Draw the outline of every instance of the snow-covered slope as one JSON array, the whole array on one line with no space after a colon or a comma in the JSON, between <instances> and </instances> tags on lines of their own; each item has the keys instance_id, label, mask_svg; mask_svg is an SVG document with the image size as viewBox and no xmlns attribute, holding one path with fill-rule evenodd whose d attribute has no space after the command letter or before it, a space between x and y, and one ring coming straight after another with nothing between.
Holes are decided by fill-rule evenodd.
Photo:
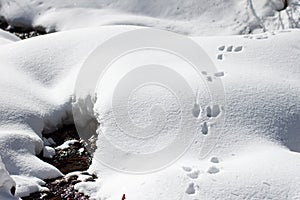
<instances>
[{"instance_id":1,"label":"snow-covered slope","mask_svg":"<svg viewBox=\"0 0 300 200\"><path fill-rule=\"evenodd\" d=\"M41 152L43 148L43 144L42 131L48 132L60 126L64 123L68 123L72 120L71 111L71 96L73 92L73 85L76 78L77 71L91 51L102 41L108 37L118 33L112 28L104 28L100 29L89 29L43 36L9 44L0 45L0 64L1 70L0 85L0 155L10 175L16 175L21 175L21 183L25 183L29 187L24 187L17 182L17 194L22 196L27 195L35 190L39 189L36 185L42 182L35 178L44 179L49 179L62 175L56 168L42 161L35 156ZM31 182L30 179L23 176L32 177ZM68 52L67 57L64 52ZM14 180L19 178L14 176ZM98 36L102 34L103 38Z\"/></svg>"},{"instance_id":2,"label":"snow-covered slope","mask_svg":"<svg viewBox=\"0 0 300 200\"><path fill-rule=\"evenodd\" d=\"M0 29L0 44L3 44L13 42L21 40L16 36L6 31L4 31Z\"/></svg>"},{"instance_id":3,"label":"snow-covered slope","mask_svg":"<svg viewBox=\"0 0 300 200\"><path fill-rule=\"evenodd\" d=\"M191 159L182 159L172 166L157 173L144 175L131 175L121 174L99 166L95 162L89 171L96 171L101 179L101 183L79 184L77 188L93 196L103 196L121 200L122 193L126 193L128 199L241 199L249 198L294 199L300 198L299 184L300 180L300 158L299 154L300 130L300 67L298 62L300 54L300 30L289 30L255 35L220 37L197 37L191 38L204 49L219 70L224 73L222 80L224 85L226 98L226 119L224 130L214 151L205 160ZM16 182L18 195L26 195L34 189L42 189L36 185L43 183L37 179L52 178L62 174L52 166L41 161L35 155L40 153L43 147L42 130L49 131L62 124L70 122L71 96L78 71L87 57L98 45L117 34L137 27L116 26L82 29L56 33L6 44L0 46L0 155L7 170ZM25 182L34 187L24 187ZM24 176L31 177L24 181ZM1 184L0 188L8 186Z\"/></svg>"},{"instance_id":4,"label":"snow-covered slope","mask_svg":"<svg viewBox=\"0 0 300 200\"><path fill-rule=\"evenodd\" d=\"M107 197L114 199L120 198L125 193L128 199L252 199L298 199L300 195L299 185L300 177L298 170L300 166L299 148L300 132L300 104L299 93L300 68L297 62L300 54L299 47L299 31L286 31L250 36L218 37L202 38L192 38L206 50L219 70L225 74L222 80L225 88L226 104L226 120L224 130L216 147L207 158L203 160L182 158L170 167L156 173L141 175L130 175L110 170L94 162L90 170L101 174L101 188L96 196ZM77 186L85 188L90 186L82 184ZM200 151L192 148L191 151ZM163 140L157 142L164 144Z\"/></svg>"},{"instance_id":5,"label":"snow-covered slope","mask_svg":"<svg viewBox=\"0 0 300 200\"><path fill-rule=\"evenodd\" d=\"M33 1L27 0L18 0L12 1L0 0L0 15L4 17L11 26L20 27L27 27L44 28L48 31L56 31L84 27L103 25L113 25L117 24L128 25L137 25L155 27L174 31L186 34L199 35L216 35L235 34L255 32L260 32L266 30L275 30L287 28L299 28L299 19L300 15L299 0L289 0L289 5L287 9L283 10L284 6L284 0L216 0L212 1L208 0L172 0L162 1L150 0L146 1L134 0L93 0L79 1L67 0L63 1L57 0L47 0L49 1L37 0Z\"/></svg>"}]
</instances>

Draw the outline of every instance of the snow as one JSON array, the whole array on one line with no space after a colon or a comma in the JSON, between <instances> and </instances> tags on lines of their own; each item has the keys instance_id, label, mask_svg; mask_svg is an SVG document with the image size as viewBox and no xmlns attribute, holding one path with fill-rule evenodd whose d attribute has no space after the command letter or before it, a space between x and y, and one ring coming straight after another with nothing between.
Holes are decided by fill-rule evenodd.
<instances>
[{"instance_id":1,"label":"snow","mask_svg":"<svg viewBox=\"0 0 300 200\"><path fill-rule=\"evenodd\" d=\"M43 138L42 132L49 133L64 124L72 123L72 96L76 78L81 66L92 52L102 43L118 34L139 28L131 26L118 26L118 24L126 24L155 27L192 35L191 39L201 46L208 55L218 70L216 74L203 73L209 82L221 79L224 86L226 105L210 105L203 110L191 103L194 117L206 112L212 118L217 118L225 107L226 117L222 133L217 144L207 158L199 159L195 156L200 150L193 144L187 153L172 165L158 172L145 174L128 174L113 170L94 160L88 172L97 174L101 178L94 182L77 183L74 188L91 196L91 199L120 199L124 193L127 199L248 199L300 199L300 171L300 146L300 70L299 66L300 46L300 30L290 29L282 31L272 31L250 35L198 37L200 35L224 35L282 29L287 27L295 28L299 13L298 1L294 0L288 10L279 12L281 1L273 0L274 4L259 0L247 1L196 1L137 1L59 1L51 0L45 1L1 1L0 12L12 27L43 27L48 31L64 31L21 41L8 32L0 30L0 199L15 199L10 194L10 188L16 184L16 196L25 196L32 192L45 190L42 180L63 176L59 170L35 157L43 151L46 157L53 155L54 148L44 146L54 144L52 139ZM124 142L119 144L132 150L137 147L140 151L152 149L150 147L136 146ZM148 117L139 112L134 113L136 119L135 123L140 124ZM127 67L140 61L131 59L114 64L116 68L127 62ZM171 98L169 94L156 89L157 97ZM202 132L210 132L210 124L203 123ZM87 110L91 116L99 114L99 110ZM167 145L168 140L158 140L158 144ZM96 105L101 108L105 102L98 101ZM138 99L137 104L147 102L143 99ZM156 58L162 59L163 54L156 54ZM135 54L142 57L149 54ZM97 27L106 24L115 25ZM109 87L104 92L109 92Z\"/></svg>"},{"instance_id":2,"label":"snow","mask_svg":"<svg viewBox=\"0 0 300 200\"><path fill-rule=\"evenodd\" d=\"M56 145L56 144L52 138L51 137L47 138L43 137L43 142L45 147L46 146Z\"/></svg>"},{"instance_id":3,"label":"snow","mask_svg":"<svg viewBox=\"0 0 300 200\"><path fill-rule=\"evenodd\" d=\"M241 151L235 155L226 157L222 157L223 161L218 164L209 162L208 160L195 162L191 172L184 171L180 166L173 166L163 171L148 175L131 175L113 172L110 174L101 173L103 179L101 188L95 196L105 197L109 199L115 199L120 198L124 192L128 199L220 199L245 199L249 198L260 199L298 199L300 194L298 189L299 185L299 155L290 152L277 146L267 145L257 145L255 144ZM94 186L99 185L99 183L94 183ZM75 186L80 188L80 185Z\"/></svg>"},{"instance_id":4,"label":"snow","mask_svg":"<svg viewBox=\"0 0 300 200\"><path fill-rule=\"evenodd\" d=\"M102 41L108 37L118 33L112 28L103 28L101 29L89 29L53 34L49 35L0 46L0 64L1 68L0 81L0 108L0 154L5 165L10 175L34 177L41 179L50 179L63 175L55 167L42 161L35 156L41 152L43 148L42 131L50 132L65 123L70 123L71 119L71 98L75 77L78 70L82 63L91 51ZM33 188L38 189L33 181L28 181L28 187L32 184ZM99 38L102 31L106 32L106 36ZM63 56L64 52L69 52L67 56ZM28 194L22 191L16 194Z\"/></svg>"},{"instance_id":5,"label":"snow","mask_svg":"<svg viewBox=\"0 0 300 200\"><path fill-rule=\"evenodd\" d=\"M72 176L77 176L77 179L75 180L81 180L79 181L85 182L89 179L93 178L92 177L91 175L82 174L82 172L80 171L73 171L75 172L71 172L65 175L66 180L67 179Z\"/></svg>"},{"instance_id":6,"label":"snow","mask_svg":"<svg viewBox=\"0 0 300 200\"><path fill-rule=\"evenodd\" d=\"M114 200L124 193L131 199L157 199L159 194L162 199L170 199L179 197L188 198L218 198L227 199L234 198L231 193L244 197L250 197L254 191L260 191L255 194L258 199L262 196L284 198L288 195L290 199L298 197L299 175L299 151L298 144L293 141L299 141L299 95L300 91L298 59L299 51L299 30L290 30L283 32L278 32L249 36L211 37L196 37L192 39L204 48L220 72L224 72L222 79L226 93L226 126L218 144L212 154L219 159L221 163L214 163L210 164L209 160L179 160L176 164L157 173L145 175L131 175L119 173L96 165L91 166L90 172L96 171L101 178L101 189L92 183L75 186L86 188L92 196L107 196ZM51 178L62 175L53 167L43 162L35 157L43 148L41 132L45 126L49 131L66 120L70 111L70 97L76 74L81 64L87 57L99 44L115 34L128 28L122 26L111 27L91 28L57 33L30 39L6 45L0 49L2 71L1 76L1 111L1 130L0 134L1 144L1 156L8 171L17 182L19 177L29 176L41 179ZM24 186L20 183L16 193L22 195L40 189L36 184L29 182ZM185 192L192 182L196 193L188 195ZM227 51L228 46L239 47L236 51ZM269 184L266 189L259 189L264 181ZM192 172L185 172L182 167L192 168ZM218 54L223 54L223 60L216 59ZM219 47L224 45L225 49L220 51ZM240 188L248 184L249 188ZM195 171L199 171L198 179ZM29 190L19 188L35 188ZM214 174L206 173L213 170Z\"/></svg>"},{"instance_id":7,"label":"snow","mask_svg":"<svg viewBox=\"0 0 300 200\"><path fill-rule=\"evenodd\" d=\"M63 144L56 147L55 148L55 149L60 150L66 149L70 147L70 145L74 144L75 143L80 141L77 140L68 140L70 141L65 141Z\"/></svg>"},{"instance_id":8,"label":"snow","mask_svg":"<svg viewBox=\"0 0 300 200\"><path fill-rule=\"evenodd\" d=\"M37 191L49 191L49 189L45 187L42 187L42 185L45 185L45 182L40 179L35 177L23 176L19 176L12 175L12 177L15 181L17 183L16 188L16 196L22 197L24 196L28 196L28 195Z\"/></svg>"},{"instance_id":9,"label":"snow","mask_svg":"<svg viewBox=\"0 0 300 200\"><path fill-rule=\"evenodd\" d=\"M16 185L15 181L9 176L9 174L6 169L2 161L2 160L0 156L0 178L1 176L0 183L0 198L3 199L8 199L8 198L12 199L16 199L18 198L13 198L13 194L11 192L13 187L17 186Z\"/></svg>"},{"instance_id":10,"label":"snow","mask_svg":"<svg viewBox=\"0 0 300 200\"><path fill-rule=\"evenodd\" d=\"M279 12L284 6L282 0L243 0L239 1L233 0L217 0L213 1L207 0L176 0L160 1L150 0L146 1L130 0L94 0L78 1L68 0L64 1L54 0L44 1L40 0L36 1L24 0L8 1L2 0L1 3L0 13L8 22L13 27L35 27L39 29L46 29L48 32L103 25L135 25L155 27L169 30L186 34L199 35L213 35L236 34L254 32L261 32L264 30L274 30L299 27L299 0L290 0L288 9Z\"/></svg>"},{"instance_id":11,"label":"snow","mask_svg":"<svg viewBox=\"0 0 300 200\"><path fill-rule=\"evenodd\" d=\"M1 28L0 30L0 45L3 44L9 43L13 42L18 41L21 39L16 36L6 31L3 31Z\"/></svg>"},{"instance_id":12,"label":"snow","mask_svg":"<svg viewBox=\"0 0 300 200\"><path fill-rule=\"evenodd\" d=\"M55 149L53 149L53 148L48 146L44 146L43 151L43 157L50 158L52 158L55 154Z\"/></svg>"},{"instance_id":13,"label":"snow","mask_svg":"<svg viewBox=\"0 0 300 200\"><path fill-rule=\"evenodd\" d=\"M78 183L74 186L75 190L77 190L82 193L84 193L84 194L89 196L91 200L96 199L101 199L100 195L95 194L97 190L98 191L101 191L101 184L98 180L97 182L82 182Z\"/></svg>"},{"instance_id":14,"label":"snow","mask_svg":"<svg viewBox=\"0 0 300 200\"><path fill-rule=\"evenodd\" d=\"M225 74L222 78L226 95L226 120L223 132L215 149L210 153L221 162L210 162L210 158L200 160L187 156L179 160L173 165L161 171L155 173L136 175L120 173L94 161L90 171L98 173L102 180L101 190L92 195L110 199L118 199L125 193L128 199L242 199L248 198L265 199L295 199L299 198L299 167L299 126L300 120L299 116L300 70L298 60L300 53L298 48L299 40L299 30L290 30L246 36L216 37L198 37L192 38L205 49L219 70ZM105 134L109 135L111 126L104 123L101 130ZM206 111L212 116L217 116L218 110L213 106ZM120 148L128 147L129 151L133 144L124 142ZM100 101L96 107L106 106L106 101ZM196 148L191 147L190 153L198 152ZM165 141L157 140L158 144L164 145ZM220 54L224 56L222 60L217 59ZM135 118L139 119L143 117L142 113ZM104 94L108 94L105 90L101 90ZM152 52L151 59L155 56ZM120 66L126 66L121 62ZM138 61L134 60L133 65Z\"/></svg>"}]
</instances>

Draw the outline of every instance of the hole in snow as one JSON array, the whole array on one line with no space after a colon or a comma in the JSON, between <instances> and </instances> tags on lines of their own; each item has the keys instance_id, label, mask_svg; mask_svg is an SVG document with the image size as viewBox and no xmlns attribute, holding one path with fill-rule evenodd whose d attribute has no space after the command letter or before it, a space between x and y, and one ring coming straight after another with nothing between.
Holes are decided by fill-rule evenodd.
<instances>
[{"instance_id":1,"label":"hole in snow","mask_svg":"<svg viewBox=\"0 0 300 200\"><path fill-rule=\"evenodd\" d=\"M14 186L12 187L11 187L10 191L13 196L15 195L16 187Z\"/></svg>"},{"instance_id":2,"label":"hole in snow","mask_svg":"<svg viewBox=\"0 0 300 200\"><path fill-rule=\"evenodd\" d=\"M202 133L202 134L207 135L208 133L208 127L207 122L205 122L201 125L202 131L201 129Z\"/></svg>"},{"instance_id":3,"label":"hole in snow","mask_svg":"<svg viewBox=\"0 0 300 200\"><path fill-rule=\"evenodd\" d=\"M223 54L219 54L217 57L218 60L223 60Z\"/></svg>"},{"instance_id":4,"label":"hole in snow","mask_svg":"<svg viewBox=\"0 0 300 200\"><path fill-rule=\"evenodd\" d=\"M235 48L234 51L234 52L238 52L242 51L243 47L244 46L239 46Z\"/></svg>"},{"instance_id":5,"label":"hole in snow","mask_svg":"<svg viewBox=\"0 0 300 200\"><path fill-rule=\"evenodd\" d=\"M201 109L199 104L195 103L193 109L192 108L192 113L195 118L198 118L201 112Z\"/></svg>"},{"instance_id":6,"label":"hole in snow","mask_svg":"<svg viewBox=\"0 0 300 200\"><path fill-rule=\"evenodd\" d=\"M216 77L221 77L225 75L224 72L218 72L213 75Z\"/></svg>"},{"instance_id":7,"label":"hole in snow","mask_svg":"<svg viewBox=\"0 0 300 200\"><path fill-rule=\"evenodd\" d=\"M227 46L227 52L232 52L233 48L233 46L229 46L228 48Z\"/></svg>"},{"instance_id":8,"label":"hole in snow","mask_svg":"<svg viewBox=\"0 0 300 200\"><path fill-rule=\"evenodd\" d=\"M190 183L188 186L187 190L186 188L186 193L190 195L195 194L195 190L194 183Z\"/></svg>"},{"instance_id":9,"label":"hole in snow","mask_svg":"<svg viewBox=\"0 0 300 200\"><path fill-rule=\"evenodd\" d=\"M219 105L215 105L211 106L208 106L206 109L207 113L207 117L217 117L220 113L221 112L220 107Z\"/></svg>"},{"instance_id":10,"label":"hole in snow","mask_svg":"<svg viewBox=\"0 0 300 200\"><path fill-rule=\"evenodd\" d=\"M220 171L217 167L213 166L209 168L207 172L210 174L215 174L219 172Z\"/></svg>"},{"instance_id":11,"label":"hole in snow","mask_svg":"<svg viewBox=\"0 0 300 200\"><path fill-rule=\"evenodd\" d=\"M218 47L219 52L220 51L223 51L225 48L224 44L223 46Z\"/></svg>"},{"instance_id":12,"label":"hole in snow","mask_svg":"<svg viewBox=\"0 0 300 200\"><path fill-rule=\"evenodd\" d=\"M212 157L210 161L213 163L219 163L219 159L216 157Z\"/></svg>"},{"instance_id":13,"label":"hole in snow","mask_svg":"<svg viewBox=\"0 0 300 200\"><path fill-rule=\"evenodd\" d=\"M207 81L212 82L213 80L211 76L208 76L207 79Z\"/></svg>"}]
</instances>

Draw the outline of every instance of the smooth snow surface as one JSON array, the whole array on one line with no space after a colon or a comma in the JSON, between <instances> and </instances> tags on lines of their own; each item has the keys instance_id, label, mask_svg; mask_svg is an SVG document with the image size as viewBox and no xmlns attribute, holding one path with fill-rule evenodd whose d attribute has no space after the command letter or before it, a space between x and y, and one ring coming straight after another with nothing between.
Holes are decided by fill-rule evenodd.
<instances>
[{"instance_id":1,"label":"smooth snow surface","mask_svg":"<svg viewBox=\"0 0 300 200\"><path fill-rule=\"evenodd\" d=\"M16 36L6 31L3 31L1 28L0 31L0 45L3 44L9 43L12 42L18 41L21 39Z\"/></svg>"},{"instance_id":2,"label":"smooth snow surface","mask_svg":"<svg viewBox=\"0 0 300 200\"><path fill-rule=\"evenodd\" d=\"M131 175L119 173L93 163L89 171L98 173L99 181L95 183L77 184L76 188L95 198L121 199L123 193L130 200L143 199L147 200L158 199L265 199L300 199L300 150L299 146L300 136L300 68L299 64L300 48L300 30L286 30L253 35L220 37L192 37L207 53L218 69L219 73L211 76L222 79L225 88L226 102L226 120L224 130L216 147L206 159L202 160L187 156L179 160L173 165L156 173L140 175ZM37 190L43 190L41 179L53 178L62 175L55 167L43 162L35 156L43 150L42 130L49 132L64 123L70 123L71 97L78 70L90 53L100 44L107 39L125 31L136 27L115 26L110 27L88 28L56 33L16 42L0 45L0 156L5 167L1 167L0 194L7 196L10 185L5 182L1 182L3 177L13 184L12 179L5 173L5 168L17 184L17 195L23 196ZM219 112L217 107L213 106L207 110L212 117ZM189 151L197 153L198 149L193 149Z\"/></svg>"},{"instance_id":3,"label":"smooth snow surface","mask_svg":"<svg viewBox=\"0 0 300 200\"><path fill-rule=\"evenodd\" d=\"M77 0L50 0L46 1L40 0L16 0L12 1L6 0L0 0L0 17L3 16L12 27L27 27L44 28L47 32L102 25L135 25L155 27L170 30L181 33L195 35L222 35L248 33L291 28L299 28L299 23L300 11L299 0L289 0L289 5L287 9L283 10L284 4L282 0L209 0L163 0L159 1L153 0L87 0L83 1Z\"/></svg>"}]
</instances>

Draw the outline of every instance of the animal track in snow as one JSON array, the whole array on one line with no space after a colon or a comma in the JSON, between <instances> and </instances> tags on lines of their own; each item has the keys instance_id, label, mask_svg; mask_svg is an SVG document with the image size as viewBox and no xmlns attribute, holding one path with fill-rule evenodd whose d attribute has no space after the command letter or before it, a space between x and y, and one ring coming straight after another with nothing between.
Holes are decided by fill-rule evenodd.
<instances>
[{"instance_id":1,"label":"animal track in snow","mask_svg":"<svg viewBox=\"0 0 300 200\"><path fill-rule=\"evenodd\" d=\"M227 52L232 52L233 48L232 44L231 46L227 47Z\"/></svg>"},{"instance_id":2,"label":"animal track in snow","mask_svg":"<svg viewBox=\"0 0 300 200\"><path fill-rule=\"evenodd\" d=\"M207 135L208 133L208 127L207 122L204 122L201 126L201 131L203 135Z\"/></svg>"},{"instance_id":3,"label":"animal track in snow","mask_svg":"<svg viewBox=\"0 0 300 200\"><path fill-rule=\"evenodd\" d=\"M225 46L224 45L217 48L219 49L217 50L221 51L225 50Z\"/></svg>"},{"instance_id":4,"label":"animal track in snow","mask_svg":"<svg viewBox=\"0 0 300 200\"><path fill-rule=\"evenodd\" d=\"M194 183L190 183L187 188L186 191L186 192L188 195L192 195L196 193L196 191Z\"/></svg>"},{"instance_id":5,"label":"animal track in snow","mask_svg":"<svg viewBox=\"0 0 300 200\"><path fill-rule=\"evenodd\" d=\"M207 172L210 174L215 174L219 172L220 172L219 168L218 168L215 166L211 166L208 170Z\"/></svg>"},{"instance_id":6,"label":"animal track in snow","mask_svg":"<svg viewBox=\"0 0 300 200\"><path fill-rule=\"evenodd\" d=\"M223 60L223 54L219 54L217 57L218 60Z\"/></svg>"},{"instance_id":7,"label":"animal track in snow","mask_svg":"<svg viewBox=\"0 0 300 200\"><path fill-rule=\"evenodd\" d=\"M182 169L187 172L191 172L192 170L192 168L191 167L183 166Z\"/></svg>"},{"instance_id":8,"label":"animal track in snow","mask_svg":"<svg viewBox=\"0 0 300 200\"><path fill-rule=\"evenodd\" d=\"M221 77L225 75L225 73L223 72L218 72L213 75L216 77Z\"/></svg>"},{"instance_id":9,"label":"animal track in snow","mask_svg":"<svg viewBox=\"0 0 300 200\"><path fill-rule=\"evenodd\" d=\"M197 179L199 177L200 171L198 170L196 170L186 175L192 179Z\"/></svg>"},{"instance_id":10,"label":"animal track in snow","mask_svg":"<svg viewBox=\"0 0 300 200\"><path fill-rule=\"evenodd\" d=\"M243 47L241 46L237 46L236 48L235 46L234 52L239 52L243 50Z\"/></svg>"},{"instance_id":11,"label":"animal track in snow","mask_svg":"<svg viewBox=\"0 0 300 200\"><path fill-rule=\"evenodd\" d=\"M192 179L196 179L198 178L200 174L200 170L196 169L194 169L191 167L187 166L183 166L182 168L185 173L186 171L186 175L190 178Z\"/></svg>"},{"instance_id":12,"label":"animal track in snow","mask_svg":"<svg viewBox=\"0 0 300 200\"><path fill-rule=\"evenodd\" d=\"M219 55L218 53L217 58L218 60L222 60L224 59L224 55L230 53L237 53L242 51L243 50L243 46L236 46L230 45L226 47L227 46L223 45L218 47ZM225 50L226 48L226 52Z\"/></svg>"},{"instance_id":13,"label":"animal track in snow","mask_svg":"<svg viewBox=\"0 0 300 200\"><path fill-rule=\"evenodd\" d=\"M254 38L260 40L262 39L266 39L270 38L266 35L259 35Z\"/></svg>"},{"instance_id":14,"label":"animal track in snow","mask_svg":"<svg viewBox=\"0 0 300 200\"><path fill-rule=\"evenodd\" d=\"M211 76L207 76L207 81L212 82L213 80Z\"/></svg>"},{"instance_id":15,"label":"animal track in snow","mask_svg":"<svg viewBox=\"0 0 300 200\"><path fill-rule=\"evenodd\" d=\"M209 73L205 71L200 72L205 76L207 81L212 82L214 79L223 77L224 75L225 77L225 73L223 72Z\"/></svg>"},{"instance_id":16,"label":"animal track in snow","mask_svg":"<svg viewBox=\"0 0 300 200\"><path fill-rule=\"evenodd\" d=\"M212 105L214 106L209 106L206 108L207 116L208 117L217 117L221 112L220 106L218 105Z\"/></svg>"},{"instance_id":17,"label":"animal track in snow","mask_svg":"<svg viewBox=\"0 0 300 200\"><path fill-rule=\"evenodd\" d=\"M274 32L264 32L266 33L251 35L246 35L242 37L248 39L252 39L261 40L268 39L276 35L278 35ZM279 33L283 33L280 31L276 32Z\"/></svg>"},{"instance_id":18,"label":"animal track in snow","mask_svg":"<svg viewBox=\"0 0 300 200\"><path fill-rule=\"evenodd\" d=\"M210 162L215 163L219 163L220 162L218 158L216 157L212 157L210 160Z\"/></svg>"},{"instance_id":19,"label":"animal track in snow","mask_svg":"<svg viewBox=\"0 0 300 200\"><path fill-rule=\"evenodd\" d=\"M201 112L201 109L199 104L197 103L195 103L193 108L192 111L194 117L197 118L198 118Z\"/></svg>"},{"instance_id":20,"label":"animal track in snow","mask_svg":"<svg viewBox=\"0 0 300 200\"><path fill-rule=\"evenodd\" d=\"M198 102L199 92L197 88L196 96L195 97L195 101L192 111L193 116L196 118L198 118L200 115L202 110Z\"/></svg>"}]
</instances>

